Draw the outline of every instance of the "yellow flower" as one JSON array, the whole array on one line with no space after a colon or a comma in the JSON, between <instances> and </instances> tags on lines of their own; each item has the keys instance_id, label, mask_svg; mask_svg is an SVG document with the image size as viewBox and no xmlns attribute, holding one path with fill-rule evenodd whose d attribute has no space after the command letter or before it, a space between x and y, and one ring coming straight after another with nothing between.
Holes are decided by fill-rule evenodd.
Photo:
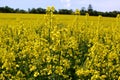
<instances>
[{"instance_id":1,"label":"yellow flower","mask_svg":"<svg viewBox=\"0 0 120 80\"><path fill-rule=\"evenodd\" d=\"M48 55L46 59L48 63L51 62L51 57L49 56Z\"/></svg>"},{"instance_id":2,"label":"yellow flower","mask_svg":"<svg viewBox=\"0 0 120 80\"><path fill-rule=\"evenodd\" d=\"M104 78L108 77L105 75L100 76L103 78Z\"/></svg>"},{"instance_id":3,"label":"yellow flower","mask_svg":"<svg viewBox=\"0 0 120 80\"><path fill-rule=\"evenodd\" d=\"M17 67L19 67L18 63L16 66Z\"/></svg>"},{"instance_id":4,"label":"yellow flower","mask_svg":"<svg viewBox=\"0 0 120 80\"><path fill-rule=\"evenodd\" d=\"M52 71L50 69L48 72L48 75L52 74Z\"/></svg>"},{"instance_id":5,"label":"yellow flower","mask_svg":"<svg viewBox=\"0 0 120 80\"><path fill-rule=\"evenodd\" d=\"M63 75L64 78L68 78L70 76L67 75Z\"/></svg>"},{"instance_id":6,"label":"yellow flower","mask_svg":"<svg viewBox=\"0 0 120 80\"><path fill-rule=\"evenodd\" d=\"M37 77L39 74L40 73L36 71L35 73L34 71L34 77Z\"/></svg>"},{"instance_id":7,"label":"yellow flower","mask_svg":"<svg viewBox=\"0 0 120 80\"><path fill-rule=\"evenodd\" d=\"M70 66L70 62L66 59L64 59L63 62L63 66L67 68L71 67Z\"/></svg>"},{"instance_id":8,"label":"yellow flower","mask_svg":"<svg viewBox=\"0 0 120 80\"><path fill-rule=\"evenodd\" d=\"M120 80L120 75L118 79L119 80Z\"/></svg>"},{"instance_id":9,"label":"yellow flower","mask_svg":"<svg viewBox=\"0 0 120 80\"><path fill-rule=\"evenodd\" d=\"M78 9L76 9L75 13L76 15L80 15L80 10Z\"/></svg>"},{"instance_id":10,"label":"yellow flower","mask_svg":"<svg viewBox=\"0 0 120 80\"><path fill-rule=\"evenodd\" d=\"M36 66L32 66L30 69L30 71L32 71L36 70Z\"/></svg>"},{"instance_id":11,"label":"yellow flower","mask_svg":"<svg viewBox=\"0 0 120 80\"><path fill-rule=\"evenodd\" d=\"M83 74L84 74L83 69L78 69L76 72L77 75L79 76Z\"/></svg>"},{"instance_id":12,"label":"yellow flower","mask_svg":"<svg viewBox=\"0 0 120 80\"><path fill-rule=\"evenodd\" d=\"M57 66L55 72L56 73L60 75L62 75L63 70L62 66Z\"/></svg>"}]
</instances>

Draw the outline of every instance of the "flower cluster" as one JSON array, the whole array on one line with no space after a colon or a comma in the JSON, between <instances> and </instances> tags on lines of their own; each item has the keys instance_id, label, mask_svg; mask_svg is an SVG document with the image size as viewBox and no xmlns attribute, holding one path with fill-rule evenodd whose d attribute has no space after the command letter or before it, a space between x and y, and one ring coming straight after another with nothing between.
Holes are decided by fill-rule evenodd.
<instances>
[{"instance_id":1,"label":"flower cluster","mask_svg":"<svg viewBox=\"0 0 120 80\"><path fill-rule=\"evenodd\" d=\"M12 21L5 24L1 23L0 24L0 80L120 80L120 31L119 15L116 17L117 21L116 23L112 23L114 19L109 18L109 22L105 20L108 19L101 16L95 17L90 17L88 13L87 13L85 17L78 15L77 15L77 19L75 16L74 22L67 25L65 25L65 22L61 23L57 22L53 13L55 9L54 7L48 7L46 13L45 18L44 20L40 19L30 20L21 20L20 15L19 18L14 21L14 24ZM76 14L81 14L80 13L80 10L76 10ZM91 18L96 20L91 21L90 22ZM98 20L98 23L95 21ZM78 22L81 21L82 19L82 22ZM31 18L34 19L34 17Z\"/></svg>"}]
</instances>

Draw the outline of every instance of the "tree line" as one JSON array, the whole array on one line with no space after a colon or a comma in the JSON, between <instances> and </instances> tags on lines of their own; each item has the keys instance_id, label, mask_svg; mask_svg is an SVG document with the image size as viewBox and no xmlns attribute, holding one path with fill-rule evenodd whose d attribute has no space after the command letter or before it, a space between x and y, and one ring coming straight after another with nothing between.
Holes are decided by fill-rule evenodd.
<instances>
[{"instance_id":1,"label":"tree line","mask_svg":"<svg viewBox=\"0 0 120 80\"><path fill-rule=\"evenodd\" d=\"M28 13L41 14L45 14L46 13L46 9L39 7L41 8L34 8L30 9L30 7L28 10L18 9L20 8L14 9L10 7L6 6L4 7L0 7L0 13ZM90 16L96 16L101 15L107 17L116 17L118 13L119 15L120 13L120 11L115 11L107 12L103 12L94 10L91 4L89 4L88 8L86 11L85 7L82 7L80 11L80 15L86 15L87 12ZM76 12L71 9L58 9L60 10L56 10L55 9L54 14L67 14L71 15L72 14L76 14L74 13Z\"/></svg>"}]
</instances>

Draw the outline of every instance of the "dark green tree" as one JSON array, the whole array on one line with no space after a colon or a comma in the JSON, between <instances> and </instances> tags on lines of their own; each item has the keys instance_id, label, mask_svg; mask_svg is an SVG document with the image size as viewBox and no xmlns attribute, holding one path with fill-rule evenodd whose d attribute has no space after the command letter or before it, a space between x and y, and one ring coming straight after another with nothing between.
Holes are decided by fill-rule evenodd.
<instances>
[{"instance_id":1,"label":"dark green tree","mask_svg":"<svg viewBox=\"0 0 120 80\"><path fill-rule=\"evenodd\" d=\"M93 8L91 4L89 4L88 9L88 13L91 15L93 15Z\"/></svg>"}]
</instances>

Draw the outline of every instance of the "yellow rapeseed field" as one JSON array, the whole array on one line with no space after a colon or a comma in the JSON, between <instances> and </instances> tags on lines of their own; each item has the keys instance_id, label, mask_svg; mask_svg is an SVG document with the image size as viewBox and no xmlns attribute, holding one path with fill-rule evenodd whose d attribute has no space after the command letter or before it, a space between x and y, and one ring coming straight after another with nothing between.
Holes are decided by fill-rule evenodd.
<instances>
[{"instance_id":1,"label":"yellow rapeseed field","mask_svg":"<svg viewBox=\"0 0 120 80\"><path fill-rule=\"evenodd\" d=\"M0 80L120 80L120 20L119 15L115 18L108 18L100 16L95 17L93 16L89 16L88 14L85 16L80 16L78 12L74 15L53 15L54 7L48 7L46 14L7 14L9 13L0 14Z\"/></svg>"}]
</instances>

